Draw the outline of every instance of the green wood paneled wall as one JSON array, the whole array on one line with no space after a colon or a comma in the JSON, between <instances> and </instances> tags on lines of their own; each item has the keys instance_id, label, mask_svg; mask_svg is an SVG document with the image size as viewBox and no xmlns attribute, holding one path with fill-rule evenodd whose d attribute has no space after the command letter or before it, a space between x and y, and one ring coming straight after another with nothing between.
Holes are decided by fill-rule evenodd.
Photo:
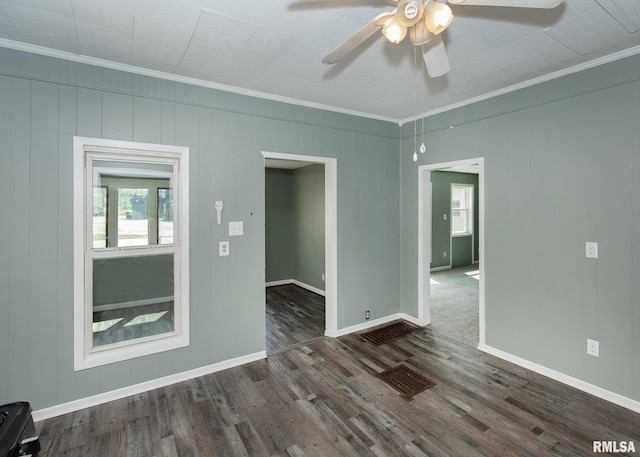
<instances>
[{"instance_id":1,"label":"green wood paneled wall","mask_svg":"<svg viewBox=\"0 0 640 457\"><path fill-rule=\"evenodd\" d=\"M428 152L419 163L438 163L484 156L485 172L485 272L486 344L497 349L637 401L640 397L640 303L640 208L638 201L640 155L640 56L634 56L426 119ZM411 159L413 143L411 126L404 126L401 153L403 311L417 316L417 170ZM598 241L600 259L585 258L585 241ZM586 355L586 338L600 341L600 358Z\"/></svg>"},{"instance_id":2,"label":"green wood paneled wall","mask_svg":"<svg viewBox=\"0 0 640 457\"><path fill-rule=\"evenodd\" d=\"M325 204L324 165L316 164L291 170L281 169L266 169L266 271L267 281L296 280L324 292L325 286L322 276L325 271Z\"/></svg>"},{"instance_id":3,"label":"green wood paneled wall","mask_svg":"<svg viewBox=\"0 0 640 457\"><path fill-rule=\"evenodd\" d=\"M432 257L431 268L447 266L455 267L470 264L473 257L477 261L479 257L478 245L479 235L479 211L478 175L474 174L442 171L431 171L432 194ZM451 187L452 183L463 184L472 184L474 188L474 208L473 212L474 220L474 246L472 247L469 240L456 239L451 237ZM456 240L459 245L468 245L468 249L455 249ZM448 253L447 257L443 256L444 252ZM445 221L443 214L448 215ZM458 261L451 261L457 257Z\"/></svg>"},{"instance_id":4,"label":"green wood paneled wall","mask_svg":"<svg viewBox=\"0 0 640 457\"><path fill-rule=\"evenodd\" d=\"M293 216L292 206L293 202L293 171L288 169L275 169L269 168L265 170L266 176L265 188L266 196L265 210L266 226L266 281L270 282L293 279L294 275L294 261L292 240L294 235Z\"/></svg>"},{"instance_id":5,"label":"green wood paneled wall","mask_svg":"<svg viewBox=\"0 0 640 457\"><path fill-rule=\"evenodd\" d=\"M0 200L0 366L0 403L28 399L36 410L265 350L265 172L262 151L279 152L337 158L338 182L338 327L343 328L364 322L364 306L378 317L400 312L400 256L399 200L398 125L264 100L0 48L0 174L3 196ZM79 372L73 372L72 179L72 141L73 135L180 145L190 147L190 275L191 343L189 347ZM231 239L230 257L217 257L218 241L228 240L227 221L244 220L244 236ZM224 200L223 225L217 226L214 201Z\"/></svg>"},{"instance_id":6,"label":"green wood paneled wall","mask_svg":"<svg viewBox=\"0 0 640 457\"><path fill-rule=\"evenodd\" d=\"M323 275L325 271L325 176L324 165L318 164L294 170L293 177L294 244L294 279L320 290L325 290Z\"/></svg>"},{"instance_id":7,"label":"green wood paneled wall","mask_svg":"<svg viewBox=\"0 0 640 457\"><path fill-rule=\"evenodd\" d=\"M363 323L365 305L375 319L401 311L417 317L417 166L412 160L412 128L259 99L0 48L0 179L4 196L0 204L0 302L0 403L26 398L38 409L264 350L264 170L261 150L338 158L338 328ZM501 350L640 402L640 290L640 206L637 202L640 161L640 57L634 56L426 119L428 152L419 164L485 157L485 294L487 344ZM185 145L191 147L191 347L79 372L73 372L72 349L72 205L71 140L74 135ZM244 220L246 235L232 242L230 258L217 257L217 242L227 238L226 227L215 224L214 200L225 201L224 221ZM600 259L585 259L584 241L599 241ZM586 356L586 338L600 340L600 358Z\"/></svg>"}]
</instances>

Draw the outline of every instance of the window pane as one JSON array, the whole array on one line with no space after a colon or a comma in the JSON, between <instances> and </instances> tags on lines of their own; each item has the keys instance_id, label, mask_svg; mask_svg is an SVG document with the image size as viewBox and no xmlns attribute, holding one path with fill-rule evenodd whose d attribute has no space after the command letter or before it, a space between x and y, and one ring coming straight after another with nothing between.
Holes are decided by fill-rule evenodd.
<instances>
[{"instance_id":1,"label":"window pane","mask_svg":"<svg viewBox=\"0 0 640 457\"><path fill-rule=\"evenodd\" d=\"M149 244L149 222L148 199L148 189L139 189L119 188L118 193L118 246L143 246Z\"/></svg>"},{"instance_id":2,"label":"window pane","mask_svg":"<svg viewBox=\"0 0 640 457\"><path fill-rule=\"evenodd\" d=\"M147 144L103 139L74 137L73 166L74 288L74 367L76 371L188 346L189 342L189 282L181 280L181 271L189 265L189 204L188 200L189 176L189 151L186 147Z\"/></svg>"},{"instance_id":3,"label":"window pane","mask_svg":"<svg viewBox=\"0 0 640 457\"><path fill-rule=\"evenodd\" d=\"M120 161L97 160L93 162L93 187L106 189L105 205L106 219L103 227L98 225L94 239L99 240L106 239L105 243L94 243L93 248L143 246L173 243L173 165L168 164Z\"/></svg>"},{"instance_id":4,"label":"window pane","mask_svg":"<svg viewBox=\"0 0 640 457\"><path fill-rule=\"evenodd\" d=\"M467 209L467 188L457 187L452 187L452 208L457 209Z\"/></svg>"},{"instance_id":5,"label":"window pane","mask_svg":"<svg viewBox=\"0 0 640 457\"><path fill-rule=\"evenodd\" d=\"M452 212L452 218L451 222L452 228L452 233L456 234L459 233L465 233L468 231L467 222L467 211L461 210L457 210Z\"/></svg>"},{"instance_id":6,"label":"window pane","mask_svg":"<svg viewBox=\"0 0 640 457\"><path fill-rule=\"evenodd\" d=\"M174 242L173 233L173 190L169 188L158 188L157 202L158 206L157 210L158 218L158 244L171 244Z\"/></svg>"},{"instance_id":7,"label":"window pane","mask_svg":"<svg viewBox=\"0 0 640 457\"><path fill-rule=\"evenodd\" d=\"M472 197L473 187L466 185L451 185L451 231L453 235L464 235L472 233L472 224L471 220L472 208Z\"/></svg>"},{"instance_id":8,"label":"window pane","mask_svg":"<svg viewBox=\"0 0 640 457\"><path fill-rule=\"evenodd\" d=\"M108 192L108 188L104 186L93 188L92 210L93 224L93 248L102 248L106 247L107 239L107 219L108 211L107 206Z\"/></svg>"},{"instance_id":9,"label":"window pane","mask_svg":"<svg viewBox=\"0 0 640 457\"><path fill-rule=\"evenodd\" d=\"M174 254L169 254L129 257L122 257L93 260L93 348L129 340L174 332Z\"/></svg>"}]
</instances>

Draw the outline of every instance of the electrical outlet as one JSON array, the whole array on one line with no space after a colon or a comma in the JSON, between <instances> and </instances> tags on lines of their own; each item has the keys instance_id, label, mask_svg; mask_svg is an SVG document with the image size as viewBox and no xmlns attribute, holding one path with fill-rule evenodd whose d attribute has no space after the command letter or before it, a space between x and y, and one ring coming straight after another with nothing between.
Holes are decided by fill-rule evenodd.
<instances>
[{"instance_id":1,"label":"electrical outlet","mask_svg":"<svg viewBox=\"0 0 640 457\"><path fill-rule=\"evenodd\" d=\"M322 281L325 281L325 275L324 272L321 276Z\"/></svg>"},{"instance_id":2,"label":"electrical outlet","mask_svg":"<svg viewBox=\"0 0 640 457\"><path fill-rule=\"evenodd\" d=\"M220 242L219 243L219 256L229 256L229 241L222 241Z\"/></svg>"},{"instance_id":3,"label":"electrical outlet","mask_svg":"<svg viewBox=\"0 0 640 457\"><path fill-rule=\"evenodd\" d=\"M368 310L366 311L365 312L365 318L366 320L370 319L370 311Z\"/></svg>"},{"instance_id":4,"label":"electrical outlet","mask_svg":"<svg viewBox=\"0 0 640 457\"><path fill-rule=\"evenodd\" d=\"M598 243L596 242L586 242L585 247L586 245L586 257L589 258L598 258Z\"/></svg>"},{"instance_id":5,"label":"electrical outlet","mask_svg":"<svg viewBox=\"0 0 640 457\"><path fill-rule=\"evenodd\" d=\"M447 253L446 250L443 254L443 257L446 258L447 257Z\"/></svg>"},{"instance_id":6,"label":"electrical outlet","mask_svg":"<svg viewBox=\"0 0 640 457\"><path fill-rule=\"evenodd\" d=\"M588 339L587 340L587 354L595 357L599 357L599 342L594 340Z\"/></svg>"}]
</instances>

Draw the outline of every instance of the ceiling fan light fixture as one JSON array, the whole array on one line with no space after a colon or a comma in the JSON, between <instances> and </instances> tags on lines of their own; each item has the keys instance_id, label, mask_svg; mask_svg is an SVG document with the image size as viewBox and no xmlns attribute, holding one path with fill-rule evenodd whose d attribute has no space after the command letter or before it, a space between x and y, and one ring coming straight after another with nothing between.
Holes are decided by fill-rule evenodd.
<instances>
[{"instance_id":1,"label":"ceiling fan light fixture","mask_svg":"<svg viewBox=\"0 0 640 457\"><path fill-rule=\"evenodd\" d=\"M424 21L420 21L420 22L410 29L409 32L410 40L414 46L418 46L426 44L432 40L434 36L427 28Z\"/></svg>"},{"instance_id":2,"label":"ceiling fan light fixture","mask_svg":"<svg viewBox=\"0 0 640 457\"><path fill-rule=\"evenodd\" d=\"M450 25L453 19L453 14L449 6L435 1L428 1L426 5L426 11L424 15L426 28L433 34L440 34Z\"/></svg>"},{"instance_id":3,"label":"ceiling fan light fixture","mask_svg":"<svg viewBox=\"0 0 640 457\"><path fill-rule=\"evenodd\" d=\"M397 44L401 42L405 37L407 33L407 27L402 24L398 19L396 15L395 15L387 19L382 29L382 32L387 39L391 42Z\"/></svg>"},{"instance_id":4,"label":"ceiling fan light fixture","mask_svg":"<svg viewBox=\"0 0 640 457\"><path fill-rule=\"evenodd\" d=\"M417 24L423 17L424 5L422 0L400 0L397 7L397 12L396 14L399 22L407 28Z\"/></svg>"}]
</instances>

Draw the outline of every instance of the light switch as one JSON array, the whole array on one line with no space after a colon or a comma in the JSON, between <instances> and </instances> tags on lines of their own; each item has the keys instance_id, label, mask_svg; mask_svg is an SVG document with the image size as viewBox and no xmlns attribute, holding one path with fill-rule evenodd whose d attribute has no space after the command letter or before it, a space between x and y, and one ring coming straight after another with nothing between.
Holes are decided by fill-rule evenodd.
<instances>
[{"instance_id":1,"label":"light switch","mask_svg":"<svg viewBox=\"0 0 640 457\"><path fill-rule=\"evenodd\" d=\"M229 222L229 236L239 236L243 235L243 221L233 221Z\"/></svg>"}]
</instances>

